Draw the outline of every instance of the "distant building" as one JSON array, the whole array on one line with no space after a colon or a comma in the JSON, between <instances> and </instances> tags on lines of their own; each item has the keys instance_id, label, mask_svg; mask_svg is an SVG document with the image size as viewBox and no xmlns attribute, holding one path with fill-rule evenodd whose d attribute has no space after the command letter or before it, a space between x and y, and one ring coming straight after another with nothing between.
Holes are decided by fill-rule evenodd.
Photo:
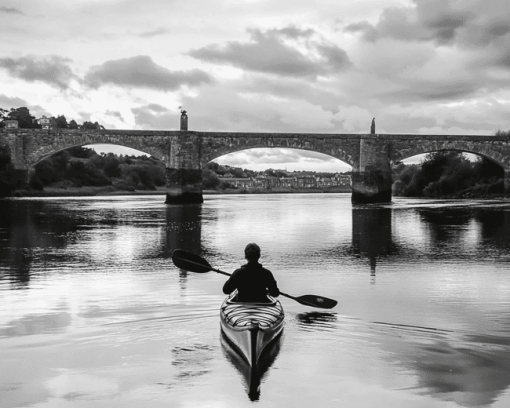
<instances>
[{"instance_id":1,"label":"distant building","mask_svg":"<svg viewBox=\"0 0 510 408\"><path fill-rule=\"evenodd\" d=\"M251 178L236 178L234 177L229 173L226 173L231 175L229 176L225 175L224 177L219 177L219 180L224 183L229 184L237 188L253 188L254 186L254 180Z\"/></svg>"},{"instance_id":2,"label":"distant building","mask_svg":"<svg viewBox=\"0 0 510 408\"><path fill-rule=\"evenodd\" d=\"M294 186L300 188L309 188L316 187L316 180L315 176L311 175L300 175L294 177L295 181L295 182Z\"/></svg>"},{"instance_id":3,"label":"distant building","mask_svg":"<svg viewBox=\"0 0 510 408\"><path fill-rule=\"evenodd\" d=\"M294 183L294 178L292 177L282 177L280 178L279 179L279 186L282 187L288 188L293 187Z\"/></svg>"},{"instance_id":4,"label":"distant building","mask_svg":"<svg viewBox=\"0 0 510 408\"><path fill-rule=\"evenodd\" d=\"M335 177L337 184L335 185L342 186L351 186L351 178L349 175L341 174L336 174Z\"/></svg>"},{"instance_id":5,"label":"distant building","mask_svg":"<svg viewBox=\"0 0 510 408\"><path fill-rule=\"evenodd\" d=\"M312 174L303 174L286 177L277 177L265 174L260 174L255 177L250 177L236 178L230 173L226 173L222 177L218 177L220 181L236 188L271 190L277 188L309 188L322 187L345 186L351 186L351 176L338 173L331 177L319 177Z\"/></svg>"},{"instance_id":6,"label":"distant building","mask_svg":"<svg viewBox=\"0 0 510 408\"><path fill-rule=\"evenodd\" d=\"M18 122L17 120L7 119L8 120L4 120L5 128L10 129L16 129L20 126L18 126Z\"/></svg>"},{"instance_id":7,"label":"distant building","mask_svg":"<svg viewBox=\"0 0 510 408\"><path fill-rule=\"evenodd\" d=\"M45 116L41 116L43 117L37 120L37 121L39 125L40 125L42 129L51 129L56 128L56 122L54 118L48 118Z\"/></svg>"}]
</instances>

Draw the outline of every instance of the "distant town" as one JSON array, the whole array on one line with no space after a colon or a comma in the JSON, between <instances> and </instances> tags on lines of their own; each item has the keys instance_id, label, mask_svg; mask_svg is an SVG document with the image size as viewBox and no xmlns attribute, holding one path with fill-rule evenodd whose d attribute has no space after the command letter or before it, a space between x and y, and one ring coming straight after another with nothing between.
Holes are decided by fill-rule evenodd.
<instances>
[{"instance_id":1,"label":"distant town","mask_svg":"<svg viewBox=\"0 0 510 408\"><path fill-rule=\"evenodd\" d=\"M228 188L245 189L257 189L268 190L284 188L293 188L297 189L337 187L350 187L351 183L351 179L350 175L341 173L329 174L319 174L312 172L284 172L287 174L281 175L282 171L278 171L279 176L263 173L250 177L236 177L229 172L218 178L221 183Z\"/></svg>"}]
</instances>

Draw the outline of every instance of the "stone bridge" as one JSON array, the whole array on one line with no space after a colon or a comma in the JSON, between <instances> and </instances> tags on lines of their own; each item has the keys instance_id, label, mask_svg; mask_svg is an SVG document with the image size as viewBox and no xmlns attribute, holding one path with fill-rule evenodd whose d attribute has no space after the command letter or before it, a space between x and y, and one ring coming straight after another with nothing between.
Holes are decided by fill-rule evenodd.
<instances>
[{"instance_id":1,"label":"stone bridge","mask_svg":"<svg viewBox=\"0 0 510 408\"><path fill-rule=\"evenodd\" d=\"M206 163L228 153L255 148L293 148L323 153L336 158L352 166L352 202L391 202L391 164L418 154L442 150L457 150L481 155L499 164L505 171L505 188L510 187L510 136L448 135L394 134L326 134L203 132L183 130L163 131L128 130L0 129L0 145L7 146L11 155L11 162L18 171L23 173L27 179L37 163L56 152L76 146L96 144L111 144L130 147L149 154L165 163L167 178L166 203L195 203L203 201L201 186L201 169Z\"/></svg>"}]
</instances>

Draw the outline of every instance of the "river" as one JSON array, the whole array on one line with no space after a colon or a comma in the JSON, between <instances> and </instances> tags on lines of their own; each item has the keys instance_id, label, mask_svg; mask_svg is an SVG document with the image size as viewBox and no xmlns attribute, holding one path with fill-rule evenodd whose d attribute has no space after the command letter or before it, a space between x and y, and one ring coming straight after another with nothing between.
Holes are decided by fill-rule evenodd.
<instances>
[{"instance_id":1,"label":"river","mask_svg":"<svg viewBox=\"0 0 510 408\"><path fill-rule=\"evenodd\" d=\"M0 402L2 408L152 407L323 407L475 407L508 408L510 400L510 202L479 200L429 200L396 198L388 205L352 206L349 194L206 195L203 205L165 206L163 196L9 199L0 201ZM332 310L313 309L286 298L281 299L286 315L285 330L275 349L257 395L250 395L240 368L220 336L219 313L225 276L212 272L200 274L178 270L171 261L171 252L178 247L202 255L214 267L231 272L243 263L243 248L249 242L257 242L262 248L261 264L272 270L282 291L294 296L313 294L336 299L339 304Z\"/></svg>"}]
</instances>

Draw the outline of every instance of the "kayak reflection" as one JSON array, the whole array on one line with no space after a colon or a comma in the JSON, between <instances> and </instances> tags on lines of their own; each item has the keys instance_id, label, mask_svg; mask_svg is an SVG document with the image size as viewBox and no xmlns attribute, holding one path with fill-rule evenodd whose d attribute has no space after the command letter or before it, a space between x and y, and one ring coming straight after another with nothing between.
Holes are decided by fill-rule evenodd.
<instances>
[{"instance_id":1,"label":"kayak reflection","mask_svg":"<svg viewBox=\"0 0 510 408\"><path fill-rule=\"evenodd\" d=\"M220 338L223 351L227 359L238 371L242 376L250 401L258 401L260 397L260 387L263 379L265 379L270 368L276 360L280 351L283 337L282 333L270 344L264 350L255 366L250 366L246 360L233 346L221 330Z\"/></svg>"}]
</instances>

